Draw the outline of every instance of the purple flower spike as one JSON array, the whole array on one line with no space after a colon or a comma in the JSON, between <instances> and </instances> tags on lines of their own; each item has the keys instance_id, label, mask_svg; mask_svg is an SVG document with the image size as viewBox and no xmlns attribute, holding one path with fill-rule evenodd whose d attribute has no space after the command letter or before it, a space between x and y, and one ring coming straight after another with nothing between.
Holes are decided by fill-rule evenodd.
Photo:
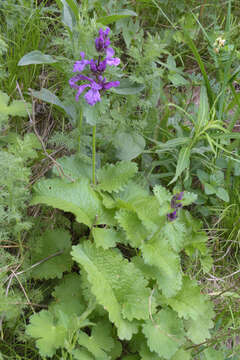
<instances>
[{"instance_id":1,"label":"purple flower spike","mask_svg":"<svg viewBox=\"0 0 240 360\"><path fill-rule=\"evenodd\" d=\"M108 26L104 32L103 29L100 29L99 32L99 37L96 38L95 43L96 50L99 52L102 52L106 50L110 44L110 41L108 37L107 37L110 31L110 29Z\"/></svg>"},{"instance_id":2,"label":"purple flower spike","mask_svg":"<svg viewBox=\"0 0 240 360\"><path fill-rule=\"evenodd\" d=\"M76 101L78 101L79 97L86 88L91 88L85 93L84 97L87 103L92 106L101 101L101 93L113 87L116 87L120 85L120 81L114 81L106 82L106 78L102 76L106 69L107 65L112 66L117 66L120 62L120 58L114 58L114 51L110 46L109 48L110 42L108 35L111 30L107 27L105 31L102 29L99 30L99 35L95 41L96 48L100 53L97 60L92 59L87 61L85 58L85 53L83 52L80 53L82 60L76 62L72 71L81 73L85 69L86 65L90 65L89 76L78 74L69 80L69 85L77 91L76 96ZM85 83L80 85L79 86L78 81L85 81Z\"/></svg>"},{"instance_id":3,"label":"purple flower spike","mask_svg":"<svg viewBox=\"0 0 240 360\"><path fill-rule=\"evenodd\" d=\"M174 212L167 214L167 217L169 221L173 221L177 219L177 210L174 211Z\"/></svg>"},{"instance_id":4,"label":"purple flower spike","mask_svg":"<svg viewBox=\"0 0 240 360\"><path fill-rule=\"evenodd\" d=\"M176 195L176 200L182 200L184 193L184 191L181 192L177 194Z\"/></svg>"}]
</instances>

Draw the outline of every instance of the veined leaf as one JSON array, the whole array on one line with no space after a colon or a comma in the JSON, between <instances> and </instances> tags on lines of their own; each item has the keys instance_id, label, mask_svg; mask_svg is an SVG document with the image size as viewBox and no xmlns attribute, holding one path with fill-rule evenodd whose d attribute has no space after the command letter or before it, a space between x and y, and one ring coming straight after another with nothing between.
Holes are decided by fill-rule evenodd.
<instances>
[{"instance_id":1,"label":"veined leaf","mask_svg":"<svg viewBox=\"0 0 240 360\"><path fill-rule=\"evenodd\" d=\"M151 351L155 351L161 358L161 356L165 359L172 359L172 357L177 351L184 342L184 334L183 325L182 321L178 318L176 313L169 309L163 309L153 316L153 320L148 320L143 326L143 332L147 339L148 345Z\"/></svg>"},{"instance_id":2,"label":"veined leaf","mask_svg":"<svg viewBox=\"0 0 240 360\"><path fill-rule=\"evenodd\" d=\"M102 247L103 249L107 249L113 247L115 247L117 242L121 242L122 238L122 233L117 231L113 229L108 229L96 227L95 226L92 230L93 238L94 236L94 241L97 247Z\"/></svg>"},{"instance_id":3,"label":"veined leaf","mask_svg":"<svg viewBox=\"0 0 240 360\"><path fill-rule=\"evenodd\" d=\"M128 132L118 132L116 136L113 139L113 144L117 151L117 158L121 160L131 160L135 158L141 154L144 151L146 143L145 140L140 134Z\"/></svg>"},{"instance_id":4,"label":"veined leaf","mask_svg":"<svg viewBox=\"0 0 240 360\"><path fill-rule=\"evenodd\" d=\"M43 88L39 91L31 90L32 95L38 99L42 100L46 102L57 106L65 111L67 115L69 115L72 120L75 121L76 121L76 112L74 107L66 105L54 94L50 91L47 89Z\"/></svg>"},{"instance_id":5,"label":"veined leaf","mask_svg":"<svg viewBox=\"0 0 240 360\"><path fill-rule=\"evenodd\" d=\"M123 189L124 185L126 185L131 178L137 173L137 164L133 162L125 161L121 161L123 162L119 162L114 165L113 164L109 164L100 169L97 174L98 180L99 183L97 187L98 189L110 192L117 192Z\"/></svg>"},{"instance_id":6,"label":"veined leaf","mask_svg":"<svg viewBox=\"0 0 240 360\"><path fill-rule=\"evenodd\" d=\"M50 64L58 62L52 56L45 54L38 50L34 50L26 54L19 60L18 65L19 66L24 66L32 64Z\"/></svg>"},{"instance_id":7,"label":"veined leaf","mask_svg":"<svg viewBox=\"0 0 240 360\"><path fill-rule=\"evenodd\" d=\"M200 97L200 101L198 111L197 122L196 126L198 130L200 130L208 123L209 119L209 107L208 98L207 94L206 87L202 85L201 90Z\"/></svg>"},{"instance_id":8,"label":"veined leaf","mask_svg":"<svg viewBox=\"0 0 240 360\"><path fill-rule=\"evenodd\" d=\"M117 94L122 95L133 95L138 93L142 91L145 87L143 84L133 83L128 79L122 79L121 81L120 79L120 84L118 87L112 88L112 90L111 91Z\"/></svg>"},{"instance_id":9,"label":"veined leaf","mask_svg":"<svg viewBox=\"0 0 240 360\"><path fill-rule=\"evenodd\" d=\"M175 182L185 169L189 167L190 161L191 148L189 146L185 146L180 150L179 154L178 159L175 176L171 181L169 184L171 184L174 182Z\"/></svg>"},{"instance_id":10,"label":"veined leaf","mask_svg":"<svg viewBox=\"0 0 240 360\"><path fill-rule=\"evenodd\" d=\"M36 344L39 350L41 356L45 357L46 356L52 357L55 353L57 349L63 345L66 334L66 329L60 324L55 322L54 316L48 311L43 310L35 314L30 317L30 323L27 327L27 334L36 339Z\"/></svg>"},{"instance_id":11,"label":"veined leaf","mask_svg":"<svg viewBox=\"0 0 240 360\"><path fill-rule=\"evenodd\" d=\"M183 283L182 288L175 297L165 299L166 303L172 307L178 314L178 315L186 320L190 318L198 323L203 314L206 320L206 313L209 317L208 325L212 325L212 318L214 315L213 309L213 305L207 299L205 295L201 294L200 289L196 282L185 276L183 279Z\"/></svg>"},{"instance_id":12,"label":"veined leaf","mask_svg":"<svg viewBox=\"0 0 240 360\"><path fill-rule=\"evenodd\" d=\"M115 324L118 329L118 336L122 339L130 339L135 329L134 323L129 323L134 319L147 319L149 315L148 312L148 298L151 290L146 287L147 283L142 274L133 264L122 258L121 254L111 249L105 250L101 248L97 248L89 242L85 242L84 244L73 247L72 255L74 260L80 264L88 274L88 279L92 287L92 293L96 296L98 303L102 305L109 314L109 319Z\"/></svg>"},{"instance_id":13,"label":"veined leaf","mask_svg":"<svg viewBox=\"0 0 240 360\"><path fill-rule=\"evenodd\" d=\"M111 224L114 222L110 213L102 207L101 202L97 195L91 187L88 179L84 178L80 178L72 184L61 179L55 178L57 179L40 180L35 186L35 195L32 200L32 204L42 203L60 209L64 211L71 212L75 215L78 222L83 223L90 227L94 224Z\"/></svg>"},{"instance_id":14,"label":"veined leaf","mask_svg":"<svg viewBox=\"0 0 240 360\"><path fill-rule=\"evenodd\" d=\"M33 278L40 279L52 279L57 277L61 278L64 271L71 271L72 261L70 254L71 246L71 238L70 233L65 230L61 229L57 229L55 230L48 230L40 236L31 238L29 246L31 250L31 259L33 264L59 252L59 255L53 257L32 269L32 274Z\"/></svg>"},{"instance_id":15,"label":"veined leaf","mask_svg":"<svg viewBox=\"0 0 240 360\"><path fill-rule=\"evenodd\" d=\"M108 25L109 24L117 21L121 19L133 16L136 17L137 15L136 13L131 10L125 9L118 11L117 13L102 17L97 19L97 23L98 22L104 25Z\"/></svg>"},{"instance_id":16,"label":"veined leaf","mask_svg":"<svg viewBox=\"0 0 240 360\"><path fill-rule=\"evenodd\" d=\"M101 349L101 348L92 336L91 337L86 334L85 332L81 331L80 330L78 337L78 344L86 348L96 359L103 360L109 360L109 358L104 349Z\"/></svg>"},{"instance_id":17,"label":"veined leaf","mask_svg":"<svg viewBox=\"0 0 240 360\"><path fill-rule=\"evenodd\" d=\"M175 295L181 288L182 284L182 273L180 263L180 257L172 250L167 242L163 239L161 239L161 234L157 234L154 239L145 243L141 246L142 254L145 263L154 267L155 275L157 282L158 286L166 297L171 297Z\"/></svg>"}]
</instances>

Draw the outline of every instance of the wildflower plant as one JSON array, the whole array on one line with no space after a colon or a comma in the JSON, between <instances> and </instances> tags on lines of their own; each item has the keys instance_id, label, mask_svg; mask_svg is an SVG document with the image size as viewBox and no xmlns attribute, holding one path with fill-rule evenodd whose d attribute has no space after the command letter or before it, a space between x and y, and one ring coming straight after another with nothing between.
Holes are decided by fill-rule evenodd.
<instances>
[{"instance_id":1,"label":"wildflower plant","mask_svg":"<svg viewBox=\"0 0 240 360\"><path fill-rule=\"evenodd\" d=\"M77 91L76 96L76 101L78 101L80 96L85 89L90 88L85 94L84 97L86 101L90 106L94 106L96 103L101 101L101 94L112 87L116 87L120 85L120 81L107 81L103 74L108 66L118 66L120 62L120 58L114 58L114 50L110 46L110 40L108 36L110 31L108 26L105 31L100 27L99 35L95 40L95 47L98 54L98 58L89 60L85 59L85 52L80 52L81 60L75 62L73 70L77 75L72 77L69 81L69 86ZM92 163L93 161L92 172L93 172L92 177L93 184L95 184L95 165L96 143L95 139L96 137L96 124L93 127ZM88 72L82 73L87 67ZM84 82L79 85L78 81ZM82 117L79 122L82 123Z\"/></svg>"}]
</instances>

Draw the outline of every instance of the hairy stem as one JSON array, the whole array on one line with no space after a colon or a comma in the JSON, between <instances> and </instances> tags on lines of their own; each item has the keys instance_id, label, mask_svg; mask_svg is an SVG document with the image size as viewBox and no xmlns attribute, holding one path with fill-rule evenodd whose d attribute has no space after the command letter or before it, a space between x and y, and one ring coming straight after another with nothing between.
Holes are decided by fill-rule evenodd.
<instances>
[{"instance_id":1,"label":"hairy stem","mask_svg":"<svg viewBox=\"0 0 240 360\"><path fill-rule=\"evenodd\" d=\"M81 142L81 138L82 126L83 114L82 109L80 109L79 114L78 129L78 151L80 154Z\"/></svg>"},{"instance_id":2,"label":"hairy stem","mask_svg":"<svg viewBox=\"0 0 240 360\"><path fill-rule=\"evenodd\" d=\"M92 182L94 186L96 183L95 174L96 158L96 125L93 126L92 139Z\"/></svg>"}]
</instances>

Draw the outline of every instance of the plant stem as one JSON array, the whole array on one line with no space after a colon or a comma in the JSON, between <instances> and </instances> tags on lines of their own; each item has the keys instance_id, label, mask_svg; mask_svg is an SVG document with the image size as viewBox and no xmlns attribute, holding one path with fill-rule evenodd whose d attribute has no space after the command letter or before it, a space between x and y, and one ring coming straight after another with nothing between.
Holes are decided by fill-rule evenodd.
<instances>
[{"instance_id":1,"label":"plant stem","mask_svg":"<svg viewBox=\"0 0 240 360\"><path fill-rule=\"evenodd\" d=\"M92 139L92 182L94 186L96 182L95 181L95 171L96 155L96 125L93 126Z\"/></svg>"},{"instance_id":2,"label":"plant stem","mask_svg":"<svg viewBox=\"0 0 240 360\"><path fill-rule=\"evenodd\" d=\"M78 151L80 154L80 149L81 145L80 140L81 142L81 136L82 126L83 114L82 109L80 109L79 114L78 130Z\"/></svg>"}]
</instances>

